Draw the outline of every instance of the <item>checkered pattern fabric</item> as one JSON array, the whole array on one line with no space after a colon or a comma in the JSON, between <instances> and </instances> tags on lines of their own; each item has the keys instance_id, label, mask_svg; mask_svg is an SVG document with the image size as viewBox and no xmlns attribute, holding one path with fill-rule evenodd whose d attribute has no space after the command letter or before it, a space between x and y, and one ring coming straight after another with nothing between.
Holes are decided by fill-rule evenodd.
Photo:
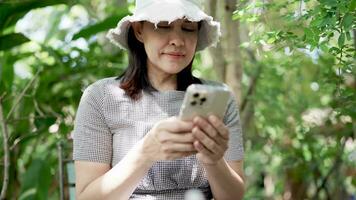
<instances>
[{"instance_id":1,"label":"checkered pattern fabric","mask_svg":"<svg viewBox=\"0 0 356 200\"><path fill-rule=\"evenodd\" d=\"M107 163L114 167L127 153L153 126L157 121L173 116L177 116L184 97L185 91L143 92L143 96L140 100L135 102L125 95L123 90L119 86L119 81L112 77L99 80L86 88L80 101L76 116L73 133L74 142L73 153L74 160L88 161L92 162ZM190 156L185 158L171 161L159 161L154 164L140 183L132 195L130 199L158 200L161 199L180 200L184 199L184 194L188 189L195 188L199 188L209 200L212 196L205 170L198 163L195 156ZM243 159L243 151L242 136L239 116L235 100L231 97L227 111L224 118L224 122L230 130L230 135L229 148L225 155L225 160L239 160ZM214 82L202 81L206 84L219 84Z\"/></svg>"}]
</instances>

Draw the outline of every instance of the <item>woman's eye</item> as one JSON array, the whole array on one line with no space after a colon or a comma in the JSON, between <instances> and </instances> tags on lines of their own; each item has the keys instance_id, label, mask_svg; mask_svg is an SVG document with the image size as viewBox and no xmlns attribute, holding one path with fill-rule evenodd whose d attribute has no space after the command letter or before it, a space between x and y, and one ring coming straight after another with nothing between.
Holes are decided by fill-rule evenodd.
<instances>
[{"instance_id":1,"label":"woman's eye","mask_svg":"<svg viewBox=\"0 0 356 200\"><path fill-rule=\"evenodd\" d=\"M158 29L169 29L171 27L167 26L157 26Z\"/></svg>"},{"instance_id":2,"label":"woman's eye","mask_svg":"<svg viewBox=\"0 0 356 200\"><path fill-rule=\"evenodd\" d=\"M191 32L195 32L196 30L197 29L189 28L182 28L183 31Z\"/></svg>"},{"instance_id":3,"label":"woman's eye","mask_svg":"<svg viewBox=\"0 0 356 200\"><path fill-rule=\"evenodd\" d=\"M170 26L168 25L157 25L157 28L164 29L170 28Z\"/></svg>"}]
</instances>

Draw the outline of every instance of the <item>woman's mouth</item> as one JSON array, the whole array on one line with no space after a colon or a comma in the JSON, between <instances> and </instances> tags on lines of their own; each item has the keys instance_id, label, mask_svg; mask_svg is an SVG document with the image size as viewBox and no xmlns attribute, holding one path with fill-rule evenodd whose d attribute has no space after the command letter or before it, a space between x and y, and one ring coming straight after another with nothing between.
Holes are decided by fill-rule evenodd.
<instances>
[{"instance_id":1,"label":"woman's mouth","mask_svg":"<svg viewBox=\"0 0 356 200\"><path fill-rule=\"evenodd\" d=\"M182 53L166 53L164 54L171 58L175 59L179 59L184 57L185 55Z\"/></svg>"}]
</instances>

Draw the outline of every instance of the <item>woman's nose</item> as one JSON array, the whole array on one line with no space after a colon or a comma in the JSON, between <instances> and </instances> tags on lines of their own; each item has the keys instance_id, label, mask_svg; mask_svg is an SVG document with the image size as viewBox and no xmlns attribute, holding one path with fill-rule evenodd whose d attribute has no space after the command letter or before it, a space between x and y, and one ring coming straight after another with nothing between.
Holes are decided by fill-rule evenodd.
<instances>
[{"instance_id":1,"label":"woman's nose","mask_svg":"<svg viewBox=\"0 0 356 200\"><path fill-rule=\"evenodd\" d=\"M170 44L176 46L183 46L184 44L184 38L183 34L181 30L172 30L171 34L170 35Z\"/></svg>"}]
</instances>

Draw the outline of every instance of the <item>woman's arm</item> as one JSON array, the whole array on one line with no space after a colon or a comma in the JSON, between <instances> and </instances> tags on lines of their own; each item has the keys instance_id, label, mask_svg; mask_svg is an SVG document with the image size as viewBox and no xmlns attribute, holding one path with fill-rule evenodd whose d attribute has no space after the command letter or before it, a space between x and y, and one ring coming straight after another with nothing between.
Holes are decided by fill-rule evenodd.
<instances>
[{"instance_id":1,"label":"woman's arm","mask_svg":"<svg viewBox=\"0 0 356 200\"><path fill-rule=\"evenodd\" d=\"M230 136L229 130L220 119L214 116L210 116L207 120L200 117L194 118L194 123L195 125L192 131L196 139L193 146L198 150L197 158L207 172L207 177L215 200L225 200L229 199L234 200L243 198L244 190L244 184L243 161L231 161L228 163L223 156L228 148L229 134Z\"/></svg>"},{"instance_id":2,"label":"woman's arm","mask_svg":"<svg viewBox=\"0 0 356 200\"><path fill-rule=\"evenodd\" d=\"M116 165L110 169L110 165L108 164L97 163L81 161L75 161L76 175L76 189L77 199L83 199L87 200L94 199L104 199L127 200L133 192L141 180L145 175L153 163L153 162L146 159L140 155L142 150L141 145L137 145Z\"/></svg>"},{"instance_id":3,"label":"woman's arm","mask_svg":"<svg viewBox=\"0 0 356 200\"><path fill-rule=\"evenodd\" d=\"M122 160L111 169L108 164L104 164L80 161L75 161L76 175L76 189L77 199L83 199L87 200L94 199L112 199L127 200L131 195L141 180L150 168L156 161L163 160L172 160L195 154L196 152L192 144L194 140L191 130L194 125L190 122L185 122L173 117L157 123L126 155Z\"/></svg>"},{"instance_id":4,"label":"woman's arm","mask_svg":"<svg viewBox=\"0 0 356 200\"><path fill-rule=\"evenodd\" d=\"M225 159L221 159L216 165L203 165L207 172L207 177L215 200L237 200L243 198L244 190L244 180L243 165L243 161L231 161L227 162Z\"/></svg>"}]
</instances>

